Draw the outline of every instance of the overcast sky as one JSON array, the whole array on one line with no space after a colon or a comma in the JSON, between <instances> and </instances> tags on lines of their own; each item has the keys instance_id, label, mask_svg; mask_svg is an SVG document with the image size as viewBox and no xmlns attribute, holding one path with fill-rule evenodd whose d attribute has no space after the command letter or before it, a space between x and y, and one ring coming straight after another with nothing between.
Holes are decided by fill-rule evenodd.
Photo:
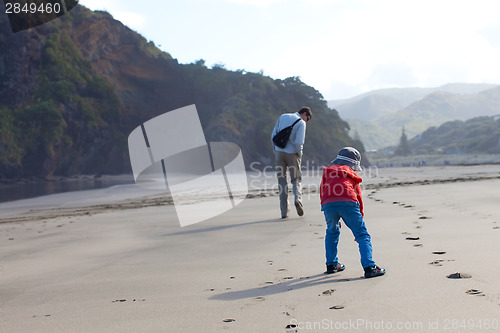
<instances>
[{"instance_id":1,"label":"overcast sky","mask_svg":"<svg viewBox=\"0 0 500 333\"><path fill-rule=\"evenodd\" d=\"M448 83L500 83L500 1L496 0L174 0L81 0L79 3L92 9L103 9L183 63L190 63L200 59L206 60L206 65L223 64L230 70L242 69L253 72L263 71L264 75L282 79L291 76L299 76L304 82L320 91L327 100L345 98L375 89L391 87L433 87Z\"/></svg>"}]
</instances>

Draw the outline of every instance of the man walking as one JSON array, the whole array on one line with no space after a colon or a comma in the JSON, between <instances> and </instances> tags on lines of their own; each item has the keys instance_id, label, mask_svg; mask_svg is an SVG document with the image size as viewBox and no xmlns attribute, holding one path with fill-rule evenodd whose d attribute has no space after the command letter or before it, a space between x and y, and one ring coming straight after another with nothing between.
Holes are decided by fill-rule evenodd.
<instances>
[{"instance_id":1,"label":"man walking","mask_svg":"<svg viewBox=\"0 0 500 333\"><path fill-rule=\"evenodd\" d=\"M272 132L271 139L275 154L277 175L281 214L282 219L287 218L289 210L287 175L289 169L291 181L293 188L294 202L298 215L301 216L304 214L301 198L301 183L302 179L301 168L301 160L303 152L303 145L305 141L306 124L312 117L312 113L310 107L302 107L298 112L282 114L278 119ZM293 126L288 140L284 148L277 147L272 139L275 135L284 129L289 126Z\"/></svg>"}]
</instances>

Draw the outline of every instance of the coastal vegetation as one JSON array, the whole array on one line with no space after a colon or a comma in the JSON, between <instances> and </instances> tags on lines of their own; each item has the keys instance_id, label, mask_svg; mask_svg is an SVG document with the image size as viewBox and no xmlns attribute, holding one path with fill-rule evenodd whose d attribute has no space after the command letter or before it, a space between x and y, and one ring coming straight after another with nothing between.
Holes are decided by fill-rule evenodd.
<instances>
[{"instance_id":1,"label":"coastal vegetation","mask_svg":"<svg viewBox=\"0 0 500 333\"><path fill-rule=\"evenodd\" d=\"M273 79L261 73L253 73L243 70L228 70L221 64L208 67L203 59L190 64L181 64L169 54L158 49L154 44L114 19L107 12L91 11L82 6L78 6L61 18L32 29L13 34L5 17L0 17L0 142L0 180L33 177L69 176L83 174L109 174L130 173L127 139L129 133L144 122L166 112L191 104L196 105L207 141L229 141L240 145L247 166L254 162L263 167L274 164L270 135L276 120L282 113L297 111L301 106L309 106L313 111L313 119L308 125L303 162L320 165L328 162L342 146L354 146L364 153L363 143L348 136L349 125L341 119L336 110L329 108L322 95L315 89L303 83L299 77Z\"/></svg>"}]
</instances>

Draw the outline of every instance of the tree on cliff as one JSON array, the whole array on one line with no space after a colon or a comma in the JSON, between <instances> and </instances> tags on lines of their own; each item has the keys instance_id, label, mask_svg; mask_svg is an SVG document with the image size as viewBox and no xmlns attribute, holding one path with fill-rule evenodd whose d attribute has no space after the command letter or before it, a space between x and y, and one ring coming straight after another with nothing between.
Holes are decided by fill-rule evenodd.
<instances>
[{"instance_id":1,"label":"tree on cliff","mask_svg":"<svg viewBox=\"0 0 500 333\"><path fill-rule=\"evenodd\" d=\"M410 148L407 136L405 132L404 126L403 125L402 131L402 135L401 135L399 144L396 149L395 151L395 155L402 156L406 156L411 155L411 148Z\"/></svg>"}]
</instances>

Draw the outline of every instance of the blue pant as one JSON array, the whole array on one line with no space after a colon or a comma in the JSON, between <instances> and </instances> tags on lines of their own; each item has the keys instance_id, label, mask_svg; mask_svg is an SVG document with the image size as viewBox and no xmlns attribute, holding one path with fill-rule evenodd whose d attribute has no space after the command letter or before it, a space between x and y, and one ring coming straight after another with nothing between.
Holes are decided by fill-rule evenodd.
<instances>
[{"instance_id":1,"label":"blue pant","mask_svg":"<svg viewBox=\"0 0 500 333\"><path fill-rule=\"evenodd\" d=\"M336 265L338 262L337 252L338 254L338 245L340 233L339 222L341 217L345 224L352 232L359 246L359 250L361 258L361 263L364 268L376 265L372 258L372 249L371 238L367 230L357 202L341 201L339 202L333 202L322 205L322 210L324 213L327 225L325 241L326 257L326 265Z\"/></svg>"}]
</instances>

